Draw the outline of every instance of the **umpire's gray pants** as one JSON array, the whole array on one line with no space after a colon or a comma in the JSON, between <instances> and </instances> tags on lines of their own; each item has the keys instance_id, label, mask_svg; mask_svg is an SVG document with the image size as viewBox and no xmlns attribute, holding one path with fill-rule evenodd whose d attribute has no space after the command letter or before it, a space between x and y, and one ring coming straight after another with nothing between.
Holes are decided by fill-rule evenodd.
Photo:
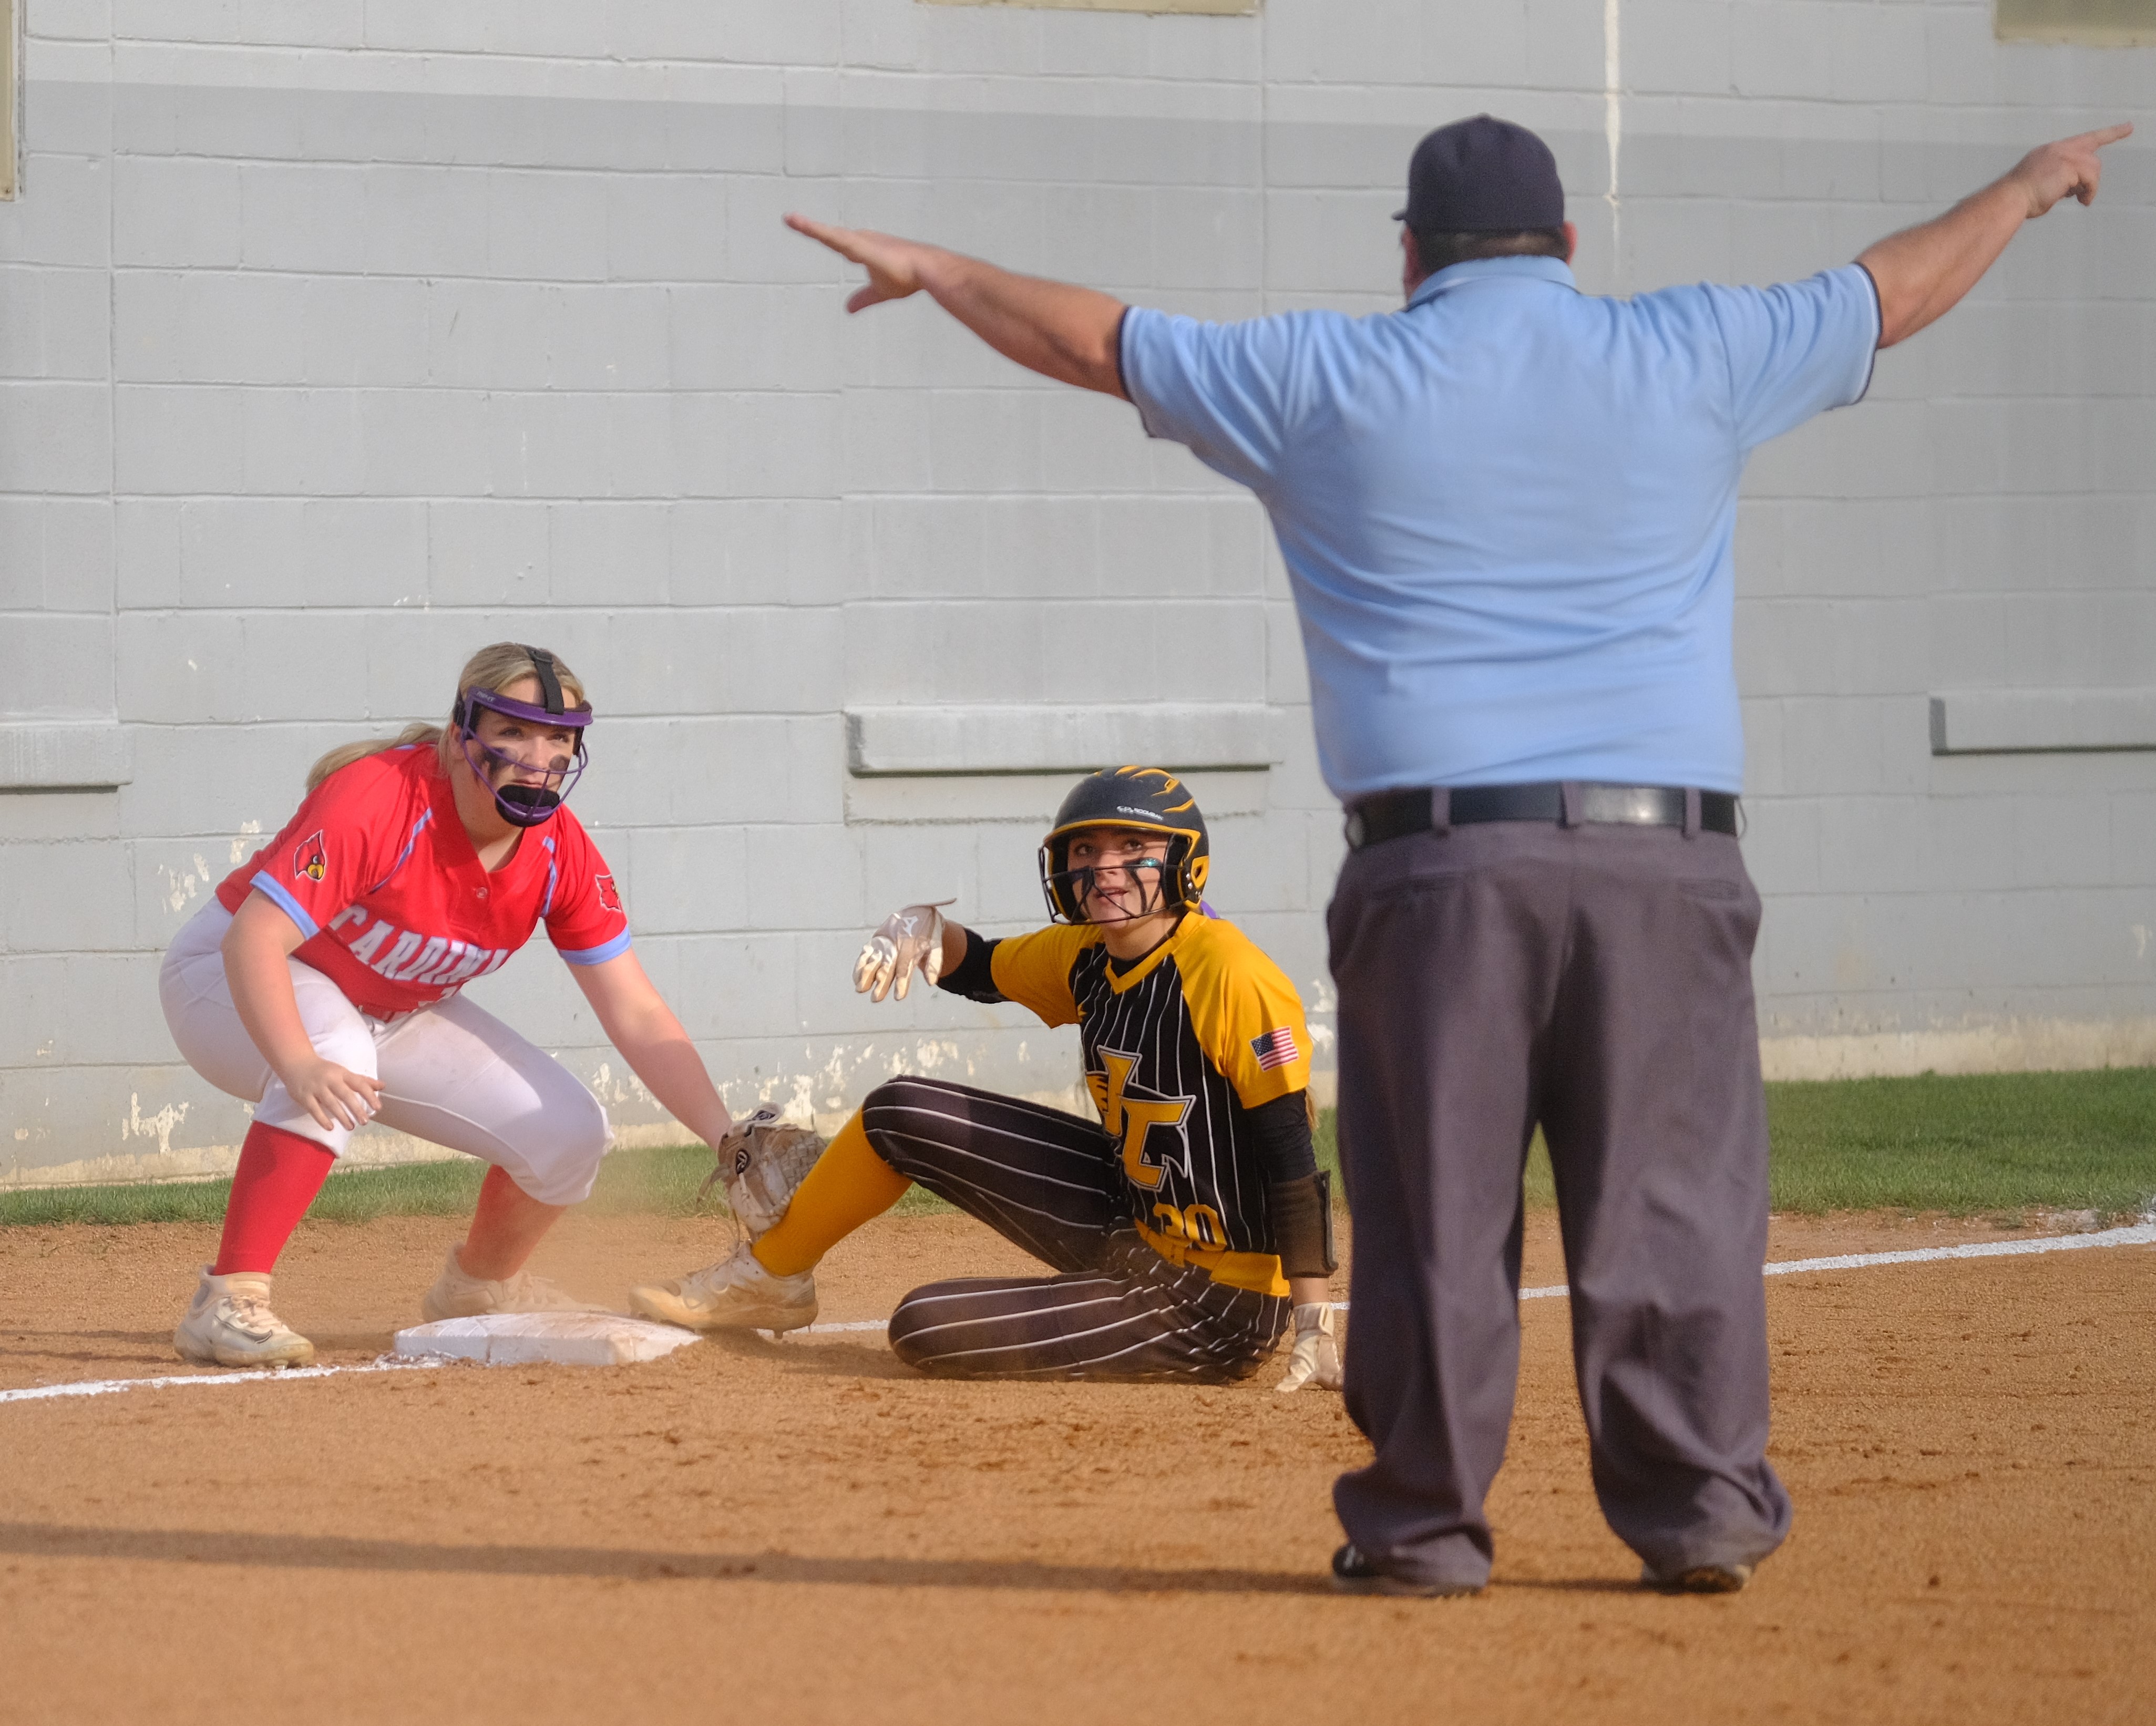
<instances>
[{"instance_id":1,"label":"umpire's gray pants","mask_svg":"<svg viewBox=\"0 0 2156 1726\"><path fill-rule=\"evenodd\" d=\"M1792 1517L1787 1492L1763 1456L1769 1419L1763 1263L1767 1223L1767 1138L1749 966L1760 908L1733 838L1673 829L1495 822L1391 840L1348 856L1328 914L1332 968L1339 986L1340 1136L1354 1228L1346 1385L1348 1412L1375 1446L1375 1461L1337 1482L1336 1508L1353 1544L1386 1571L1420 1580L1476 1586L1488 1578L1493 1548L1484 1498L1502 1460L1517 1376L1523 1157L1538 1119L1552 1153L1568 1276L1574 1362L1600 1505L1612 1528L1656 1571L1760 1559L1784 1539Z\"/></svg>"}]
</instances>

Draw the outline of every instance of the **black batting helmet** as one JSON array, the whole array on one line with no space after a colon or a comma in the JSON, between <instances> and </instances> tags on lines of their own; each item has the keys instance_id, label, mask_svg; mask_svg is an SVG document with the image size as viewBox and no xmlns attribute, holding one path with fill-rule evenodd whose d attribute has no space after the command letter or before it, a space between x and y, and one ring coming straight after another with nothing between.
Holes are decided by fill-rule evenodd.
<instances>
[{"instance_id":1,"label":"black batting helmet","mask_svg":"<svg viewBox=\"0 0 2156 1726\"><path fill-rule=\"evenodd\" d=\"M1204 819L1188 786L1163 768L1126 766L1094 773L1079 782L1066 796L1039 852L1039 867L1050 918L1058 922L1084 922L1083 902L1091 887L1090 870L1070 870L1068 860L1070 837L1081 830L1114 827L1163 834L1168 840L1159 907L1199 908L1209 871L1209 845Z\"/></svg>"}]
</instances>

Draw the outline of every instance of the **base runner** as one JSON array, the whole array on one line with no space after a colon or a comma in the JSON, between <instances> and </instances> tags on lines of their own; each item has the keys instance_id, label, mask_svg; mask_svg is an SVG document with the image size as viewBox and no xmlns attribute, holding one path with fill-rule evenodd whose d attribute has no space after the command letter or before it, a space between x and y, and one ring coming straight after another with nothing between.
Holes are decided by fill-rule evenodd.
<instances>
[{"instance_id":1,"label":"base runner","mask_svg":"<svg viewBox=\"0 0 2156 1726\"><path fill-rule=\"evenodd\" d=\"M557 1216L589 1194L611 1132L598 1100L552 1058L459 994L465 982L499 968L544 923L611 1041L664 1107L715 1146L732 1124L697 1052L639 963L612 872L564 799L583 768L591 707L575 675L547 651L503 642L480 650L463 670L448 727L413 726L393 742L349 744L316 763L299 810L277 836L229 876L172 944L159 979L166 1018L182 1055L204 1079L256 1105L232 1189L220 1246L174 1336L182 1358L230 1367L305 1364L315 1350L270 1308L270 1276L280 1251L356 1128L371 1119L490 1162L470 1230L420 1303L428 1320L501 1312L577 1309L579 1304L522 1266Z\"/></svg>"},{"instance_id":2,"label":"base runner","mask_svg":"<svg viewBox=\"0 0 2156 1726\"><path fill-rule=\"evenodd\" d=\"M634 1311L699 1330L800 1328L817 1315L813 1267L837 1241L920 1184L1029 1251L1055 1275L961 1279L916 1288L901 1302L889 1325L894 1351L927 1374L954 1377L1243 1379L1263 1364L1292 1323L1296 1339L1286 1388L1339 1384L1327 1180L1315 1168L1307 1096L1310 1040L1299 996L1277 966L1240 932L1201 906L1210 860L1204 823L1188 789L1163 770L1128 767L1087 777L1065 799L1040 854L1052 927L1010 939L988 940L920 904L893 914L865 949L855 973L858 989L904 998L913 975L978 1001L1022 1004L1050 1025L1077 1023L1098 1124L1047 1107L941 1081L901 1077L877 1087L803 1178L756 1166L757 1136L737 1155L729 1189L751 1236L729 1258L676 1281L632 1291Z\"/></svg>"}]
</instances>

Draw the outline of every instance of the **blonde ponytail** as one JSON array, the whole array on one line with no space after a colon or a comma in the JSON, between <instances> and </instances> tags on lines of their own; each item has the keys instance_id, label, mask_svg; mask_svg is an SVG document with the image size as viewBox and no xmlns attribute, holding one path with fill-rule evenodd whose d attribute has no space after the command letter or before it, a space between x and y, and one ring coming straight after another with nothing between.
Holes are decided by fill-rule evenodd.
<instances>
[{"instance_id":1,"label":"blonde ponytail","mask_svg":"<svg viewBox=\"0 0 2156 1726\"><path fill-rule=\"evenodd\" d=\"M394 738L364 740L340 746L322 756L308 772L305 789L310 794L333 773L358 761L388 750L418 743L434 744L443 771L448 772L450 759L448 732L441 724L422 722L407 725ZM458 694L475 687L500 694L524 679L537 679L537 669L524 645L504 642L491 645L476 652L463 668L457 686ZM583 686L573 672L557 658L553 667L567 704L578 707L588 706Z\"/></svg>"},{"instance_id":2,"label":"blonde ponytail","mask_svg":"<svg viewBox=\"0 0 2156 1726\"><path fill-rule=\"evenodd\" d=\"M305 789L310 794L334 773L362 759L394 748L422 742L439 744L444 736L444 727L433 723L415 723L406 726L395 738L364 740L341 745L328 752L313 764L307 775Z\"/></svg>"}]
</instances>

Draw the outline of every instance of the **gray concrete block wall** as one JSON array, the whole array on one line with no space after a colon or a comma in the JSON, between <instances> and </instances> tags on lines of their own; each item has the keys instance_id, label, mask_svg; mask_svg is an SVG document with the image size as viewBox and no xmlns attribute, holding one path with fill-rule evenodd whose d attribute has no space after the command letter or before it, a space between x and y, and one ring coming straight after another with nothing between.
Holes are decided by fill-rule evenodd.
<instances>
[{"instance_id":1,"label":"gray concrete block wall","mask_svg":"<svg viewBox=\"0 0 2156 1726\"><path fill-rule=\"evenodd\" d=\"M199 0L28 0L25 194L0 217L0 720L107 727L116 789L0 791L0 1180L203 1171L230 1153L245 1116L177 1066L154 1002L156 955L220 876L285 819L322 748L441 711L464 654L505 634L551 642L587 677L604 716L578 804L623 879L641 951L738 1103L766 1099L829 1117L882 1073L915 1066L1041 1095L1069 1094L1071 1039L947 997L870 1009L844 981L865 925L902 899L956 891L963 915L999 932L1038 918L1032 855L1055 781L850 779L845 711L890 704L1263 702L1283 711L1289 753L1268 771L1198 776L1216 814L1216 901L1281 956L1329 1034L1319 914L1339 857L1337 814L1316 773L1298 632L1261 511L1114 403L1039 385L918 303L845 318L846 271L778 224L788 208L910 232L1197 316L1397 303L1394 205L1407 149L1428 125L1488 107L1537 126L1559 153L1591 291L1809 274L1962 194L2041 136L2118 116L2149 122L2155 52L1998 45L1984 3L1620 0L1614 84L1601 0L1472 8L1278 0L1242 18L920 6L909 0L652 0L610 6L472 0L242 7ZM1934 691L2156 687L2155 404L2156 152L2114 151L2102 205L2048 218L1946 325L1882 357L1870 399L1760 453L1740 518L1738 650L1751 757L1749 856L1769 902L1758 971L1770 1068L1804 1073L2156 1058L2156 752L1933 757L1926 703ZM665 1133L551 956L531 951L478 992L593 1080L625 1129Z\"/></svg>"}]
</instances>

